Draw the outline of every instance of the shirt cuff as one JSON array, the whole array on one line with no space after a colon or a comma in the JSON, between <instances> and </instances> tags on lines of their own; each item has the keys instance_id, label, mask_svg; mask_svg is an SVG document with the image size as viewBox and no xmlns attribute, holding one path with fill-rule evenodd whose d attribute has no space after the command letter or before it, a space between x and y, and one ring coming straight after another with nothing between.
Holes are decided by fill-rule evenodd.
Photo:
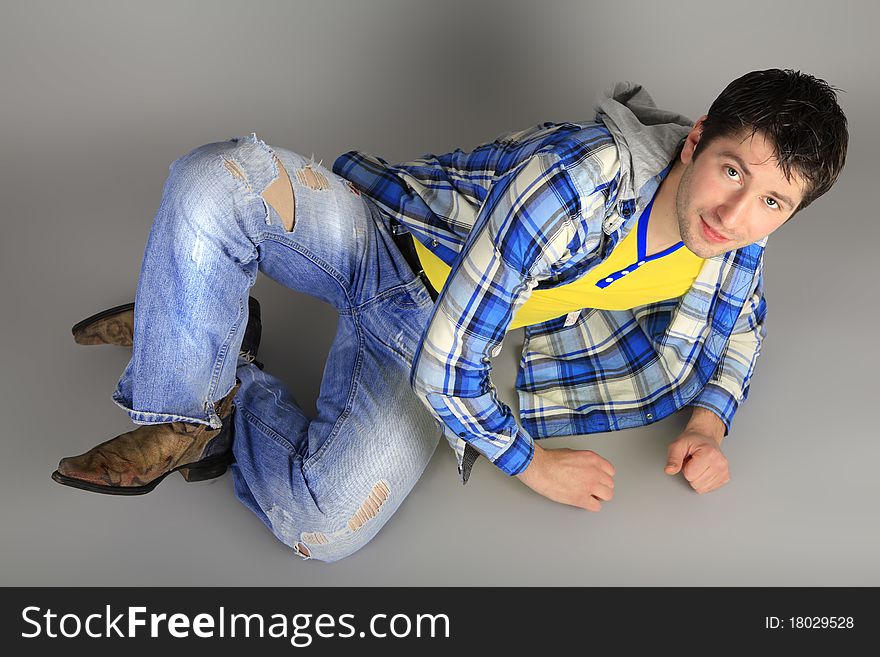
<instances>
[{"instance_id":1,"label":"shirt cuff","mask_svg":"<svg viewBox=\"0 0 880 657\"><path fill-rule=\"evenodd\" d=\"M725 430L724 437L728 435L733 417L738 408L738 401L729 391L715 384L709 383L703 389L688 405L705 408L713 412L721 418L725 426Z\"/></svg>"},{"instance_id":2,"label":"shirt cuff","mask_svg":"<svg viewBox=\"0 0 880 657\"><path fill-rule=\"evenodd\" d=\"M517 475L524 471L531 461L534 455L534 440L526 433L522 429L518 429L512 443L504 453L494 461L494 464L505 473L512 476Z\"/></svg>"}]
</instances>

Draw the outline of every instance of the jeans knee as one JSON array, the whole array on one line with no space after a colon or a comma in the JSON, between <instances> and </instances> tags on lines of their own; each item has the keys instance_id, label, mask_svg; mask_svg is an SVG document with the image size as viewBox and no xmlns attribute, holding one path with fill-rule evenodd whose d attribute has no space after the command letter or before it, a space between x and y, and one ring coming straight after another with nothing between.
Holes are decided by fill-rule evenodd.
<instances>
[{"instance_id":1,"label":"jeans knee","mask_svg":"<svg viewBox=\"0 0 880 657\"><path fill-rule=\"evenodd\" d=\"M294 553L305 560L312 559L328 562L334 562L351 555L369 542L378 532L393 512L389 501L393 492L388 481L380 478L363 496L356 508L335 509L324 518L295 522L293 514L277 506L267 512L272 531L281 542L293 549Z\"/></svg>"},{"instance_id":2,"label":"jeans knee","mask_svg":"<svg viewBox=\"0 0 880 657\"><path fill-rule=\"evenodd\" d=\"M223 174L217 163L222 162L221 154L225 151L231 150L230 142L214 142L204 144L193 149L173 162L169 167L169 174L166 188L171 187L171 191L195 193L221 187L217 184Z\"/></svg>"},{"instance_id":3,"label":"jeans knee","mask_svg":"<svg viewBox=\"0 0 880 657\"><path fill-rule=\"evenodd\" d=\"M171 166L163 194L163 203L169 211L167 215L188 224L223 221L231 215L232 198L228 186L223 185L220 177L224 174L217 164L217 158L209 152L198 149L175 161Z\"/></svg>"},{"instance_id":4,"label":"jeans knee","mask_svg":"<svg viewBox=\"0 0 880 657\"><path fill-rule=\"evenodd\" d=\"M242 196L228 170L224 169L222 153L229 148L221 143L204 145L173 162L164 187L161 206L154 220L154 229L162 234L169 247L177 251L189 253L194 261L202 262L215 255L227 255L242 263L252 261L256 254L252 224L260 224L250 219L263 212L262 202Z\"/></svg>"}]
</instances>

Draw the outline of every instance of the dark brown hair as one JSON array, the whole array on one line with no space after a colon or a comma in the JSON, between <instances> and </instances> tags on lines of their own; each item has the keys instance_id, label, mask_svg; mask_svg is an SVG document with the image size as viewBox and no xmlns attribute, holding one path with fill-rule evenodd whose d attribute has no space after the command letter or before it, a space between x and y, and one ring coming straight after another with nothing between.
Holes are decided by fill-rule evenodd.
<instances>
[{"instance_id":1,"label":"dark brown hair","mask_svg":"<svg viewBox=\"0 0 880 657\"><path fill-rule=\"evenodd\" d=\"M804 195L794 214L828 191L836 181L845 163L848 141L847 119L837 102L835 91L840 91L821 79L793 70L768 69L748 73L730 83L712 104L703 123L701 136L694 153L694 159L714 138L735 136L747 131L746 138L760 131L773 146L778 164L789 182L793 171L805 181Z\"/></svg>"}]
</instances>

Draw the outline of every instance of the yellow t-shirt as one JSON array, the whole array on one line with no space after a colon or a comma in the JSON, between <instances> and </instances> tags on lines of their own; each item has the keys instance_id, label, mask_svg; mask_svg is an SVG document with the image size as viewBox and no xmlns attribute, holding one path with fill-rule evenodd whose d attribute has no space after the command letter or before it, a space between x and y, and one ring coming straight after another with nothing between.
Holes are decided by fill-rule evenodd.
<instances>
[{"instance_id":1,"label":"yellow t-shirt","mask_svg":"<svg viewBox=\"0 0 880 657\"><path fill-rule=\"evenodd\" d=\"M639 255L645 253L644 245L651 203L635 225L605 260L575 282L551 289L535 290L515 315L508 330L539 323L585 308L612 310L622 310L657 301L680 297L689 289L698 275L704 260L686 248L682 242L657 254L639 259ZM442 289L452 269L417 240L413 240L422 266L433 287L438 291Z\"/></svg>"}]
</instances>

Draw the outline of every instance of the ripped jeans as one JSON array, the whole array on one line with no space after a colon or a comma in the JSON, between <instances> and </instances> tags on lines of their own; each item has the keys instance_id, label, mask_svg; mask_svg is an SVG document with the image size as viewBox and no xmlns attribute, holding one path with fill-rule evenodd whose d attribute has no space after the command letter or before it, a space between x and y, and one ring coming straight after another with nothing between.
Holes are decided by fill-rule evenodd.
<instances>
[{"instance_id":1,"label":"ripped jeans","mask_svg":"<svg viewBox=\"0 0 880 657\"><path fill-rule=\"evenodd\" d=\"M221 426L212 404L230 392L237 378L242 384L235 397L233 482L236 495L282 542L303 557L335 562L365 545L394 513L420 477L440 440L441 428L409 387L410 371L415 350L432 311L432 300L393 242L386 217L342 178L294 152L268 146L254 134L198 147L172 163L147 242L136 293L132 356L112 397L138 425L179 421ZM259 271L289 288L323 299L339 312L338 327L324 372L315 419L307 418L281 381L238 356L248 318L248 295ZM283 217L261 194L286 171L293 194L293 217Z\"/></svg>"}]
</instances>

